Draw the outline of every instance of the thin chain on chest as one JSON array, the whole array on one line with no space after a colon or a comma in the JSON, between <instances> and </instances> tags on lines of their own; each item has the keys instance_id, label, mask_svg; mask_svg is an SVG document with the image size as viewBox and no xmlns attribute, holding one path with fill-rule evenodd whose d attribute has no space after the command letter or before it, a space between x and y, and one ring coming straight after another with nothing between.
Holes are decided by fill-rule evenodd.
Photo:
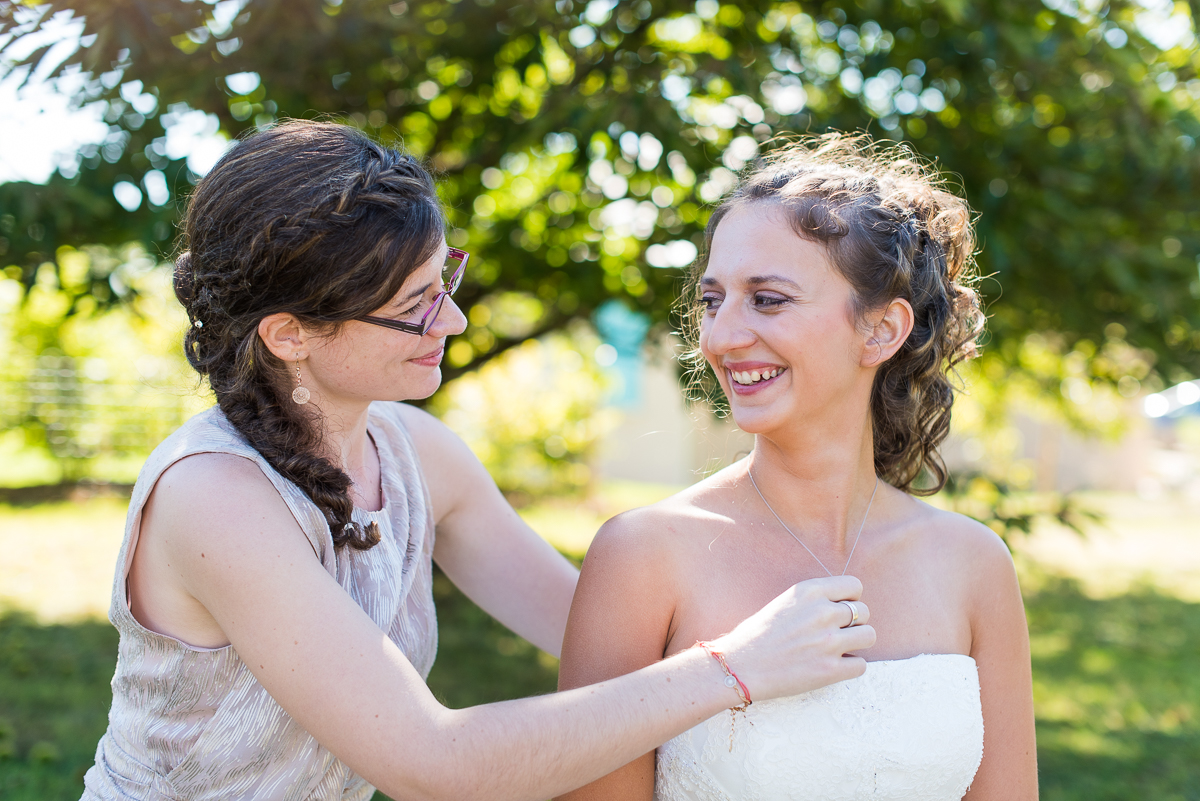
<instances>
[{"instance_id":1,"label":"thin chain on chest","mask_svg":"<svg viewBox=\"0 0 1200 801\"><path fill-rule=\"evenodd\" d=\"M789 535L805 549L830 577L835 576L815 554L784 522L771 506L757 485L753 475L752 469L748 469L747 473L754 488L766 507ZM873 503L874 498L877 492L879 481L877 476L870 500L843 570L839 575L844 576L847 572Z\"/></svg>"}]
</instances>

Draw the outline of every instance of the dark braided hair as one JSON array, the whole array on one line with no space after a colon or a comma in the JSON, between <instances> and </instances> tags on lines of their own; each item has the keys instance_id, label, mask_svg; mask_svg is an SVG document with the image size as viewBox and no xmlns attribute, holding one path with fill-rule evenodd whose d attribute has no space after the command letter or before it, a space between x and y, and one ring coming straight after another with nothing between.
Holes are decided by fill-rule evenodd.
<instances>
[{"instance_id":1,"label":"dark braided hair","mask_svg":"<svg viewBox=\"0 0 1200 801\"><path fill-rule=\"evenodd\" d=\"M351 479L338 465L321 455L322 433L311 413L291 402L287 365L270 352L256 330L261 319L285 311L313 330L332 334L345 322L373 312L391 300L414 269L432 257L444 238L444 216L431 175L410 157L377 144L355 129L337 124L290 121L252 135L237 143L199 183L188 204L183 235L187 250L177 258L173 286L191 321L183 344L189 362L209 382L227 419L278 472L304 490L327 518L335 545L367 550L379 542L380 533L375 522L365 528L352 521Z\"/></svg>"},{"instance_id":2,"label":"dark braided hair","mask_svg":"<svg viewBox=\"0 0 1200 801\"><path fill-rule=\"evenodd\" d=\"M706 229L706 249L690 274L690 290L698 289L718 223L733 210L765 201L780 206L797 235L826 245L833 264L853 288L856 319L863 325L869 312L881 309L895 298L907 299L914 311L914 328L903 345L876 373L870 403L876 473L894 486L917 495L935 494L946 483L947 471L937 449L948 433L954 394L952 371L957 364L976 355L976 344L985 324L974 282L974 239L970 211L965 201L944 189L935 172L921 164L902 145L886 151L866 137L833 133L794 142L773 151L744 176L737 189L713 212ZM685 333L693 347L688 355L695 370L707 367L698 347L700 305L683 306ZM925 472L932 484L918 489L913 484Z\"/></svg>"}]
</instances>

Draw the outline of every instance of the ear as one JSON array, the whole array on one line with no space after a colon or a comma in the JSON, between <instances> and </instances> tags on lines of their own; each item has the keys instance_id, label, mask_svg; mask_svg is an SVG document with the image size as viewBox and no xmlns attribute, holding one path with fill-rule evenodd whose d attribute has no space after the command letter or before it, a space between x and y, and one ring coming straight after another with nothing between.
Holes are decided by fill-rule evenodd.
<instances>
[{"instance_id":1,"label":"ear","mask_svg":"<svg viewBox=\"0 0 1200 801\"><path fill-rule=\"evenodd\" d=\"M286 363L308 357L308 335L295 316L289 313L282 312L265 316L258 325L257 333L272 354Z\"/></svg>"},{"instance_id":2,"label":"ear","mask_svg":"<svg viewBox=\"0 0 1200 801\"><path fill-rule=\"evenodd\" d=\"M891 358L900 348L911 333L914 323L914 313L909 302L901 298L896 298L887 305L878 321L874 323L863 348L860 364L865 367L878 367Z\"/></svg>"}]
</instances>

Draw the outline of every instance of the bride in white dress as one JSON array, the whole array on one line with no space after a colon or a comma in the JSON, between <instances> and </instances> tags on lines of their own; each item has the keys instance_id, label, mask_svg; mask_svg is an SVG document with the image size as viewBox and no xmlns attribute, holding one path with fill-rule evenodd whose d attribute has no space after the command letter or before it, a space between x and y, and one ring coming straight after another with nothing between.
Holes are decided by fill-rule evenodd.
<instances>
[{"instance_id":1,"label":"bride in white dress","mask_svg":"<svg viewBox=\"0 0 1200 801\"><path fill-rule=\"evenodd\" d=\"M704 256L694 272L693 345L724 391L738 427L757 436L750 456L659 504L620 515L604 525L588 553L568 623L559 687L572 688L622 675L727 632L788 586L804 579L845 573L859 578L878 638L862 676L800 695L763 702L717 715L601 780L568 795L569 799L700 801L904 799L1036 799L1037 778L1028 638L1020 592L1010 555L995 533L968 518L937 509L915 498L941 488L946 475L936 449L947 434L953 394L952 367L972 355L983 321L971 283L974 240L966 202L943 189L933 171L855 138L833 135L780 149L749 174L709 220ZM846 604L846 624L855 623L862 605Z\"/></svg>"}]
</instances>

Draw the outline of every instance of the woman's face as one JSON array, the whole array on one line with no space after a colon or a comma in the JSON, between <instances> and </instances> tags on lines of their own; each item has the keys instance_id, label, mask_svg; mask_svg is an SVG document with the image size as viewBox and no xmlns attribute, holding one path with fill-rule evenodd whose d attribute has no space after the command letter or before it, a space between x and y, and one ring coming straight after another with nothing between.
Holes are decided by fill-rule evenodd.
<instances>
[{"instance_id":1,"label":"woman's face","mask_svg":"<svg viewBox=\"0 0 1200 801\"><path fill-rule=\"evenodd\" d=\"M441 379L440 366L447 336L462 333L467 321L451 297L446 297L436 320L425 334L420 336L360 321L346 322L336 335L310 339L311 346L307 361L308 370L302 370L306 384L310 373L316 395L338 402L362 403L377 400L404 400L428 397L439 387ZM443 287L447 248L443 241L434 255L411 274L391 302L372 312L372 316L418 323Z\"/></svg>"},{"instance_id":2,"label":"woman's face","mask_svg":"<svg viewBox=\"0 0 1200 801\"><path fill-rule=\"evenodd\" d=\"M715 232L701 289L704 308L699 345L729 399L736 424L749 433L766 433L788 426L835 422L853 408L852 399L861 394L864 405L869 397L872 373L861 365L867 335L855 324L852 288L831 263L825 246L795 235L777 205L761 202L741 207L722 219Z\"/></svg>"}]
</instances>

